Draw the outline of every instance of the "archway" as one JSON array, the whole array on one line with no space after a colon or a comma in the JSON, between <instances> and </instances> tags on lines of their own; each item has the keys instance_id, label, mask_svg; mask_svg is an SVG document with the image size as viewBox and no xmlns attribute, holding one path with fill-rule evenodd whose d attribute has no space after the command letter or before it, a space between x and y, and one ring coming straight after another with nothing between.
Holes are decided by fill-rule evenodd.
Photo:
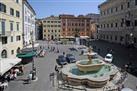
<instances>
[{"instance_id":1,"label":"archway","mask_svg":"<svg viewBox=\"0 0 137 91\"><path fill-rule=\"evenodd\" d=\"M1 57L3 58L7 58L7 51L5 50L4 49L1 53Z\"/></svg>"}]
</instances>

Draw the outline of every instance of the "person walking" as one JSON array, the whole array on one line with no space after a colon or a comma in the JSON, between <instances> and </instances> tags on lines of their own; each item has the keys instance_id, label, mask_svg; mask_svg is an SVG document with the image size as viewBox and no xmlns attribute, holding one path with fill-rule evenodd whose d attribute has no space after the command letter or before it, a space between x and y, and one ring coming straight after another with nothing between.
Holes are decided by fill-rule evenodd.
<instances>
[{"instance_id":1,"label":"person walking","mask_svg":"<svg viewBox=\"0 0 137 91\"><path fill-rule=\"evenodd\" d=\"M65 56L65 52L63 52L63 56Z\"/></svg>"},{"instance_id":2,"label":"person walking","mask_svg":"<svg viewBox=\"0 0 137 91\"><path fill-rule=\"evenodd\" d=\"M32 72L30 72L28 76L28 83L31 83L32 77Z\"/></svg>"}]
</instances>

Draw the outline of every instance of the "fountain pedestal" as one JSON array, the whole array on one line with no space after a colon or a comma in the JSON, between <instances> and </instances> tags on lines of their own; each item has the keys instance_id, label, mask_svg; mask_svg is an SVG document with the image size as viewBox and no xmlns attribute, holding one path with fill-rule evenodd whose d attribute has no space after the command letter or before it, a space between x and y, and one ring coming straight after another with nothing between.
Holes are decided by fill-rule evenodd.
<instances>
[{"instance_id":1,"label":"fountain pedestal","mask_svg":"<svg viewBox=\"0 0 137 91\"><path fill-rule=\"evenodd\" d=\"M91 61L93 61L92 58L92 50L90 47L87 54L88 60L89 61L85 62L80 61L76 62L76 64L79 70L84 72L84 73L92 71L96 71L100 70L103 65L104 65L103 62L100 62L95 64Z\"/></svg>"}]
</instances>

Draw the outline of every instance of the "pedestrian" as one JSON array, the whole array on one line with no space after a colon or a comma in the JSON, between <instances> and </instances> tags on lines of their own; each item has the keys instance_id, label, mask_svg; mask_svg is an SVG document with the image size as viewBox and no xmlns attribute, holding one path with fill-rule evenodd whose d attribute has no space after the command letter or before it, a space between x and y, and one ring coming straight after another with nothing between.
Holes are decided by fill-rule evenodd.
<instances>
[{"instance_id":1,"label":"pedestrian","mask_svg":"<svg viewBox=\"0 0 137 91\"><path fill-rule=\"evenodd\" d=\"M65 56L65 52L63 52L63 56Z\"/></svg>"},{"instance_id":2,"label":"pedestrian","mask_svg":"<svg viewBox=\"0 0 137 91\"><path fill-rule=\"evenodd\" d=\"M112 48L109 53L112 54L113 52Z\"/></svg>"},{"instance_id":3,"label":"pedestrian","mask_svg":"<svg viewBox=\"0 0 137 91\"><path fill-rule=\"evenodd\" d=\"M100 49L99 47L98 52L100 55Z\"/></svg>"},{"instance_id":4,"label":"pedestrian","mask_svg":"<svg viewBox=\"0 0 137 91\"><path fill-rule=\"evenodd\" d=\"M59 49L57 47L57 53L59 53Z\"/></svg>"},{"instance_id":5,"label":"pedestrian","mask_svg":"<svg viewBox=\"0 0 137 91\"><path fill-rule=\"evenodd\" d=\"M55 70L58 74L59 72L59 70L56 64L55 66Z\"/></svg>"},{"instance_id":6,"label":"pedestrian","mask_svg":"<svg viewBox=\"0 0 137 91\"><path fill-rule=\"evenodd\" d=\"M28 78L28 83L31 83L32 77L32 72L30 72Z\"/></svg>"},{"instance_id":7,"label":"pedestrian","mask_svg":"<svg viewBox=\"0 0 137 91\"><path fill-rule=\"evenodd\" d=\"M24 75L24 66L22 64L19 68L19 69L22 75L23 73Z\"/></svg>"}]
</instances>

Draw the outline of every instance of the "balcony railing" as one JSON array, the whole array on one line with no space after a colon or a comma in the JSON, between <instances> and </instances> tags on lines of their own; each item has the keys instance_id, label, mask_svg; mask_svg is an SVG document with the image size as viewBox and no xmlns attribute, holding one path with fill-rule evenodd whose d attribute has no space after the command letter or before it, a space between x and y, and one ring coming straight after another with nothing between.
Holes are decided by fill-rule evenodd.
<instances>
[{"instance_id":1,"label":"balcony railing","mask_svg":"<svg viewBox=\"0 0 137 91\"><path fill-rule=\"evenodd\" d=\"M8 36L15 34L19 34L17 33L22 34L22 32L20 31L0 31L0 35L1 37Z\"/></svg>"},{"instance_id":2,"label":"balcony railing","mask_svg":"<svg viewBox=\"0 0 137 91\"><path fill-rule=\"evenodd\" d=\"M11 32L12 31L0 31L0 35L3 36L10 36Z\"/></svg>"}]
</instances>

